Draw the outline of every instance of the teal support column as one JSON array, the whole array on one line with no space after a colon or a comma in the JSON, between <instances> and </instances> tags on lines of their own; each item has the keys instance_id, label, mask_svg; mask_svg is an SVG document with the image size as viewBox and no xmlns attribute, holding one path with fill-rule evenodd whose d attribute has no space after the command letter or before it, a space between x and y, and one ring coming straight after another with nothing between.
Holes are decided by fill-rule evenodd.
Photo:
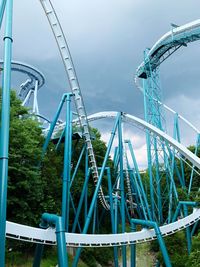
<instances>
[{"instance_id":1,"label":"teal support column","mask_svg":"<svg viewBox=\"0 0 200 267\"><path fill-rule=\"evenodd\" d=\"M44 249L44 244L37 244L35 252L34 261L32 267L40 267L42 257Z\"/></svg>"},{"instance_id":2,"label":"teal support column","mask_svg":"<svg viewBox=\"0 0 200 267\"><path fill-rule=\"evenodd\" d=\"M152 216L150 211L148 201L146 196L147 194L145 192L142 181L140 174L139 168L136 160L133 148L131 143L130 140L127 140L128 145L131 156L136 173L136 175L132 174L135 176L135 180L138 185L139 183L139 187L141 191L142 199L141 198L142 209L145 210L144 215L145 219L147 219L147 216L148 214L149 219L152 220ZM145 214L147 213L147 215Z\"/></svg>"},{"instance_id":3,"label":"teal support column","mask_svg":"<svg viewBox=\"0 0 200 267\"><path fill-rule=\"evenodd\" d=\"M83 187L80 198L76 214L73 225L72 229L72 233L74 233L76 229L78 221L79 216L80 214L84 199L86 193L86 189L88 185L88 182L90 174L90 169L88 169L88 172L85 178L84 184Z\"/></svg>"},{"instance_id":4,"label":"teal support column","mask_svg":"<svg viewBox=\"0 0 200 267\"><path fill-rule=\"evenodd\" d=\"M130 266L132 267L136 267L136 244L132 244L130 245L131 255L131 264ZM135 232L136 231L136 227L134 223L133 223L131 219L131 232Z\"/></svg>"},{"instance_id":5,"label":"teal support column","mask_svg":"<svg viewBox=\"0 0 200 267\"><path fill-rule=\"evenodd\" d=\"M42 156L43 158L45 154L49 143L51 139L51 137L57 122L61 112L63 106L65 101L68 94L64 94L60 103L57 111L53 121L51 123L50 128L46 137L45 142L43 146L42 152Z\"/></svg>"},{"instance_id":6,"label":"teal support column","mask_svg":"<svg viewBox=\"0 0 200 267\"><path fill-rule=\"evenodd\" d=\"M150 133L147 129L146 131L146 135L147 151L148 166L149 178L150 195L151 211L151 216L153 220L155 217L155 211L154 198L154 194L153 187L154 189L153 182L152 164L151 149L151 144ZM144 105L145 121L149 122L147 108L147 97L146 93L147 89L146 90L147 85L147 81L144 79L143 78L143 82L144 98Z\"/></svg>"},{"instance_id":7,"label":"teal support column","mask_svg":"<svg viewBox=\"0 0 200 267\"><path fill-rule=\"evenodd\" d=\"M63 174L63 183L62 202L62 216L64 223L65 227L65 231L68 232L69 222L69 199L70 183L71 163L71 154L70 156L71 151L71 147L72 131L71 126L72 128L71 121L71 106L70 108L71 102L71 98L72 94L68 93L66 97L67 107L66 114L66 118L65 137L65 142L64 155Z\"/></svg>"},{"instance_id":8,"label":"teal support column","mask_svg":"<svg viewBox=\"0 0 200 267\"><path fill-rule=\"evenodd\" d=\"M186 229L186 234L187 246L188 254L189 254L191 253L192 243L190 229L189 225ZM187 217L188 215L188 206L184 204L183 207L183 211L184 217Z\"/></svg>"},{"instance_id":9,"label":"teal support column","mask_svg":"<svg viewBox=\"0 0 200 267\"><path fill-rule=\"evenodd\" d=\"M9 138L10 114L10 98L11 76L11 67L12 45L12 27L13 5L13 0L7 0L6 9L6 14L5 25L6 23L4 42L4 63L2 93L2 104L1 119L0 142L0 266L5 266L5 255L6 233L6 218L7 196L8 170L8 160Z\"/></svg>"},{"instance_id":10,"label":"teal support column","mask_svg":"<svg viewBox=\"0 0 200 267\"><path fill-rule=\"evenodd\" d=\"M146 227L150 227L154 228L157 238L163 257L166 267L172 267L170 259L165 245L164 239L162 237L161 233L160 228L159 228L157 223L152 221L146 221L137 219L133 219L132 222L133 223L139 225L145 226Z\"/></svg>"},{"instance_id":11,"label":"teal support column","mask_svg":"<svg viewBox=\"0 0 200 267\"><path fill-rule=\"evenodd\" d=\"M113 200L112 189L111 176L110 169L108 166L107 170L108 186L109 195L110 205L111 224L112 229L112 233L115 234L116 234L115 230L114 219L114 205ZM117 267L118 267L118 250L117 246L114 246L114 266Z\"/></svg>"},{"instance_id":12,"label":"teal support column","mask_svg":"<svg viewBox=\"0 0 200 267\"><path fill-rule=\"evenodd\" d=\"M103 176L109 156L113 142L116 131L118 125L119 117L122 115L119 113L116 119L115 124L112 131L110 139L108 145L106 153L104 159L101 170L96 187L91 201L90 207L88 212L82 234L86 234L91 220L94 208L95 203L98 196L99 189L102 181ZM82 248L78 248L73 263L73 267L79 266L78 265L78 263Z\"/></svg>"},{"instance_id":13,"label":"teal support column","mask_svg":"<svg viewBox=\"0 0 200 267\"><path fill-rule=\"evenodd\" d=\"M70 187L71 187L73 182L76 175L82 159L84 153L85 153L86 148L85 144L82 149L77 163L72 176L70 183Z\"/></svg>"},{"instance_id":14,"label":"teal support column","mask_svg":"<svg viewBox=\"0 0 200 267\"><path fill-rule=\"evenodd\" d=\"M84 209L84 217L85 221L86 221L88 210L88 182L87 185L85 189L85 194ZM86 150L85 157L85 177L88 173L89 167L88 154L88 150ZM89 175L88 178L89 180Z\"/></svg>"},{"instance_id":15,"label":"teal support column","mask_svg":"<svg viewBox=\"0 0 200 267\"><path fill-rule=\"evenodd\" d=\"M120 117L119 116L118 130L119 148L119 155L120 163L119 161L120 167L120 183L121 201L121 219L122 229L122 233L125 233L126 229L125 212L125 199L124 184L124 180L123 163L123 145L122 128L122 113ZM126 246L122 246L122 259L123 267L126 267L127 265L126 250Z\"/></svg>"},{"instance_id":16,"label":"teal support column","mask_svg":"<svg viewBox=\"0 0 200 267\"><path fill-rule=\"evenodd\" d=\"M0 3L0 29L1 29L3 18L6 5L7 0L1 0Z\"/></svg>"},{"instance_id":17,"label":"teal support column","mask_svg":"<svg viewBox=\"0 0 200 267\"><path fill-rule=\"evenodd\" d=\"M66 96L67 107L66 114L66 118L65 137L64 158L63 171L63 180L62 199L62 216L65 227L65 229L68 233L69 212L69 198L70 182L71 162L70 158L71 158L70 154L71 150L70 145L71 147L71 137L72 139L71 132L71 108L70 110L71 98L72 94L70 93L69 92Z\"/></svg>"},{"instance_id":18,"label":"teal support column","mask_svg":"<svg viewBox=\"0 0 200 267\"><path fill-rule=\"evenodd\" d=\"M63 218L59 216L52 214L44 213L42 216L42 222L41 227L43 227L52 226L56 228L56 233L57 247L58 259L58 263L59 267L68 267L68 260L66 246L65 229Z\"/></svg>"}]
</instances>

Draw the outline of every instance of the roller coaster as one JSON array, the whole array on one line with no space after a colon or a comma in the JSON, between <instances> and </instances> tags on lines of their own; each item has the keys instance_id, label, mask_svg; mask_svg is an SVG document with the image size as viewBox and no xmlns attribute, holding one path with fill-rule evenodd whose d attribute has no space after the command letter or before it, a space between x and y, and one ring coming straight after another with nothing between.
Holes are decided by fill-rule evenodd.
<instances>
[{"instance_id":1,"label":"roller coaster","mask_svg":"<svg viewBox=\"0 0 200 267\"><path fill-rule=\"evenodd\" d=\"M163 237L184 229L186 232L188 252L191 251L192 237L197 229L200 217L200 210L196 201L186 200L192 195L198 195L200 189L195 187L194 183L199 177L200 159L197 155L200 139L200 132L193 124L162 102L162 92L160 84L159 68L162 63L179 49L186 47L189 43L200 40L200 19L179 27L174 24L172 29L157 41L151 49L145 50L143 61L136 70L135 83L144 96L144 120L129 114L119 111L105 111L87 116L83 98L70 51L58 17L50 0L40 0L40 2L55 38L63 63L71 90L64 94L53 119L45 132L45 142L43 146L43 156L46 153L48 146L56 132L61 132L55 147L59 146L64 136L64 162L62 182L62 204L60 216L53 214L43 213L40 228L33 227L12 222L6 220L9 130L10 90L12 63L12 24L13 0L0 0L0 27L5 13L4 59L2 65L3 72L0 147L0 169L1 173L0 194L0 266L5 266L5 237L24 242L31 242L37 244L33 267L40 266L44 245L56 245L58 252L58 263L60 267L68 266L68 257L66 246L76 248L76 254L73 261L73 267L78 266L81 251L83 247L113 247L113 258L114 266L119 266L119 260L118 251L120 246L122 253L122 266L127 266L127 245L131 248L130 263L132 267L136 266L136 244L157 239L162 253L166 267L172 266ZM112 129L103 161L102 166L97 166L89 125L98 120L107 120L112 125ZM146 150L148 187L140 170L131 136L125 139L126 125L133 128L133 138L136 128L146 140ZM20 67L32 78L22 85L22 92L25 93L24 101L29 98L32 91L37 96L38 86L44 85L44 77L39 71L27 70L21 63ZM80 163L85 160L85 174L83 187L77 207L74 206L72 187L77 175ZM84 145L80 153L77 165L71 168L72 159L72 138L82 138ZM184 131L183 124L194 132L195 152L191 152L182 141L181 135ZM99 234L101 223L98 212L100 206L103 210L102 216L110 216L110 225L111 233ZM87 200L89 177L93 177L94 189L91 199ZM59 115L66 104L66 121L59 124ZM187 199L181 201L177 187L184 189L187 193ZM75 127L81 129L81 133L78 137L72 132ZM110 169L108 161L112 153L114 167ZM173 121L167 121L165 116L166 111L172 115ZM74 211L73 222L70 226L70 208ZM185 178L185 169L190 174L189 183ZM75 117L71 107L72 100L76 108ZM85 216L85 221L79 219L82 212ZM173 125L172 134L166 130ZM103 181L106 177L107 187L103 186ZM37 113L39 107L35 104L35 112ZM137 232L137 225L143 228Z\"/></svg>"}]
</instances>

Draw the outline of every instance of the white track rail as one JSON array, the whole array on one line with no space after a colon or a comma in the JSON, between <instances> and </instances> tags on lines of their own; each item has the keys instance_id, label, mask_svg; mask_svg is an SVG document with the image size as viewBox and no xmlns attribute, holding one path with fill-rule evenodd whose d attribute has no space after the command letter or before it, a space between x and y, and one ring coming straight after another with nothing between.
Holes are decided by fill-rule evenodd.
<instances>
[{"instance_id":1,"label":"white track rail","mask_svg":"<svg viewBox=\"0 0 200 267\"><path fill-rule=\"evenodd\" d=\"M74 247L103 247L116 246L127 245L135 243L140 243L150 241L156 239L156 235L154 229L142 229L144 230L131 233L98 235L88 234L78 234L66 233L66 242L67 246ZM6 227L7 237L9 238L16 239L22 241L37 243L41 243L49 245L56 245L56 236L55 229L49 228L45 230L28 226L18 224L10 222L7 222ZM200 218L200 209L194 209L193 213L188 216L177 221L173 223L161 226L160 229L163 236L167 236L173 234L178 231L182 230L198 221Z\"/></svg>"},{"instance_id":2,"label":"white track rail","mask_svg":"<svg viewBox=\"0 0 200 267\"><path fill-rule=\"evenodd\" d=\"M72 93L73 93L76 107L80 123L83 130L83 136L84 136L88 152L89 163L94 181L94 184L97 185L98 179L98 171L95 157L91 140L87 118L87 116L78 80L72 59L66 39L60 23L57 16L52 4L50 0L39 0L44 10L46 16L48 20L57 43L64 65L68 78ZM98 195L100 201L104 208L108 210L110 208L108 202L107 202L103 193L102 187L100 187Z\"/></svg>"},{"instance_id":3,"label":"white track rail","mask_svg":"<svg viewBox=\"0 0 200 267\"><path fill-rule=\"evenodd\" d=\"M148 230L147 229L137 232L131 233L100 235L80 234L76 234L66 233L67 246L82 247L93 246L97 247L102 246L117 246L143 242L150 241L157 238L153 229ZM51 245L56 244L56 240L55 229L48 229L46 230L23 225L18 224L10 222L7 222L6 229L6 237L24 241L38 243L42 243ZM176 149L190 161L192 162L194 166L200 169L200 158L199 158L182 145L162 131L148 123L138 118L128 114L123 114L123 121L136 125L144 129L148 129L152 133L158 136L171 145ZM161 226L160 229L163 236L167 236L183 229L193 224L200 219L200 209L194 209L192 214L173 223ZM102 112L91 115L88 118L89 121L106 118L110 118L115 119L118 113L116 112Z\"/></svg>"},{"instance_id":4,"label":"white track rail","mask_svg":"<svg viewBox=\"0 0 200 267\"><path fill-rule=\"evenodd\" d=\"M169 46L173 47L174 46L180 45L181 43L186 45L187 43L195 41L200 39L200 19L196 20L176 28L174 28L170 31L163 35L153 46L149 51L148 53L148 57L150 61L153 60L155 54L165 47L166 47L167 50ZM139 77L144 70L144 66L145 64L143 61L138 68L136 72L138 77ZM163 52L165 53L165 49Z\"/></svg>"}]
</instances>

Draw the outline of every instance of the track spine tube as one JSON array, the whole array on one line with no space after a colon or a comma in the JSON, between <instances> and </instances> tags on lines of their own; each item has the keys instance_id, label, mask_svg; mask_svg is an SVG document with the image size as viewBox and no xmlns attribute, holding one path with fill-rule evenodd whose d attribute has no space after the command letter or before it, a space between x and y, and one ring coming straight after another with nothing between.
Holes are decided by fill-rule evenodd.
<instances>
[{"instance_id":1,"label":"track spine tube","mask_svg":"<svg viewBox=\"0 0 200 267\"><path fill-rule=\"evenodd\" d=\"M120 116L121 116L121 113L118 113L113 129L111 135L107 148L107 149L102 166L98 181L94 192L90 206L82 233L85 234L86 234L89 226L94 208L95 203L98 196L99 188L100 188L103 176L106 166L106 165L110 152L113 142L117 128ZM82 248L78 248L73 262L73 267L77 267Z\"/></svg>"},{"instance_id":2,"label":"track spine tube","mask_svg":"<svg viewBox=\"0 0 200 267\"><path fill-rule=\"evenodd\" d=\"M13 9L13 0L7 0L6 5L6 18L5 22L6 26L5 28L4 47L4 66L2 82L2 105L1 118L0 141L0 266L5 266L5 256L6 234L6 217L7 195L8 171L8 161L9 139L10 113L10 98L11 76L11 68L12 46L12 31ZM2 2L3 6L2 7L4 10L6 4ZM3 12L3 10L0 11Z\"/></svg>"}]
</instances>

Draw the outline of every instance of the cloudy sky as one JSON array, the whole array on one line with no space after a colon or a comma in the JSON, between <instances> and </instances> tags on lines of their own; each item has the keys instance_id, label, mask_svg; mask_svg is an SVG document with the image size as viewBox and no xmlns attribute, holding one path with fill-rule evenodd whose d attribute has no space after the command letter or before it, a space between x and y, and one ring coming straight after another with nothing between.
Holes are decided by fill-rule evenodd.
<instances>
[{"instance_id":1,"label":"cloudy sky","mask_svg":"<svg viewBox=\"0 0 200 267\"><path fill-rule=\"evenodd\" d=\"M141 94L136 88L133 81L134 74L137 67L142 61L144 48L150 47L165 33L170 30L170 23L181 25L199 18L200 2L195 0L170 1L152 0L52 0L67 38L79 79L88 114L105 110L124 111L143 118L143 99ZM13 59L31 64L41 70L46 78L46 84L41 90L39 96L39 106L42 113L51 119L63 94L69 87L57 47L46 18L43 13L39 0L21 0L15 1L14 16L14 28ZM199 127L200 115L199 109L200 105L199 89L200 81L200 70L199 61L200 43L196 42L188 45L188 47L180 50L162 65L161 73L164 102L185 116Z\"/></svg>"}]
</instances>

